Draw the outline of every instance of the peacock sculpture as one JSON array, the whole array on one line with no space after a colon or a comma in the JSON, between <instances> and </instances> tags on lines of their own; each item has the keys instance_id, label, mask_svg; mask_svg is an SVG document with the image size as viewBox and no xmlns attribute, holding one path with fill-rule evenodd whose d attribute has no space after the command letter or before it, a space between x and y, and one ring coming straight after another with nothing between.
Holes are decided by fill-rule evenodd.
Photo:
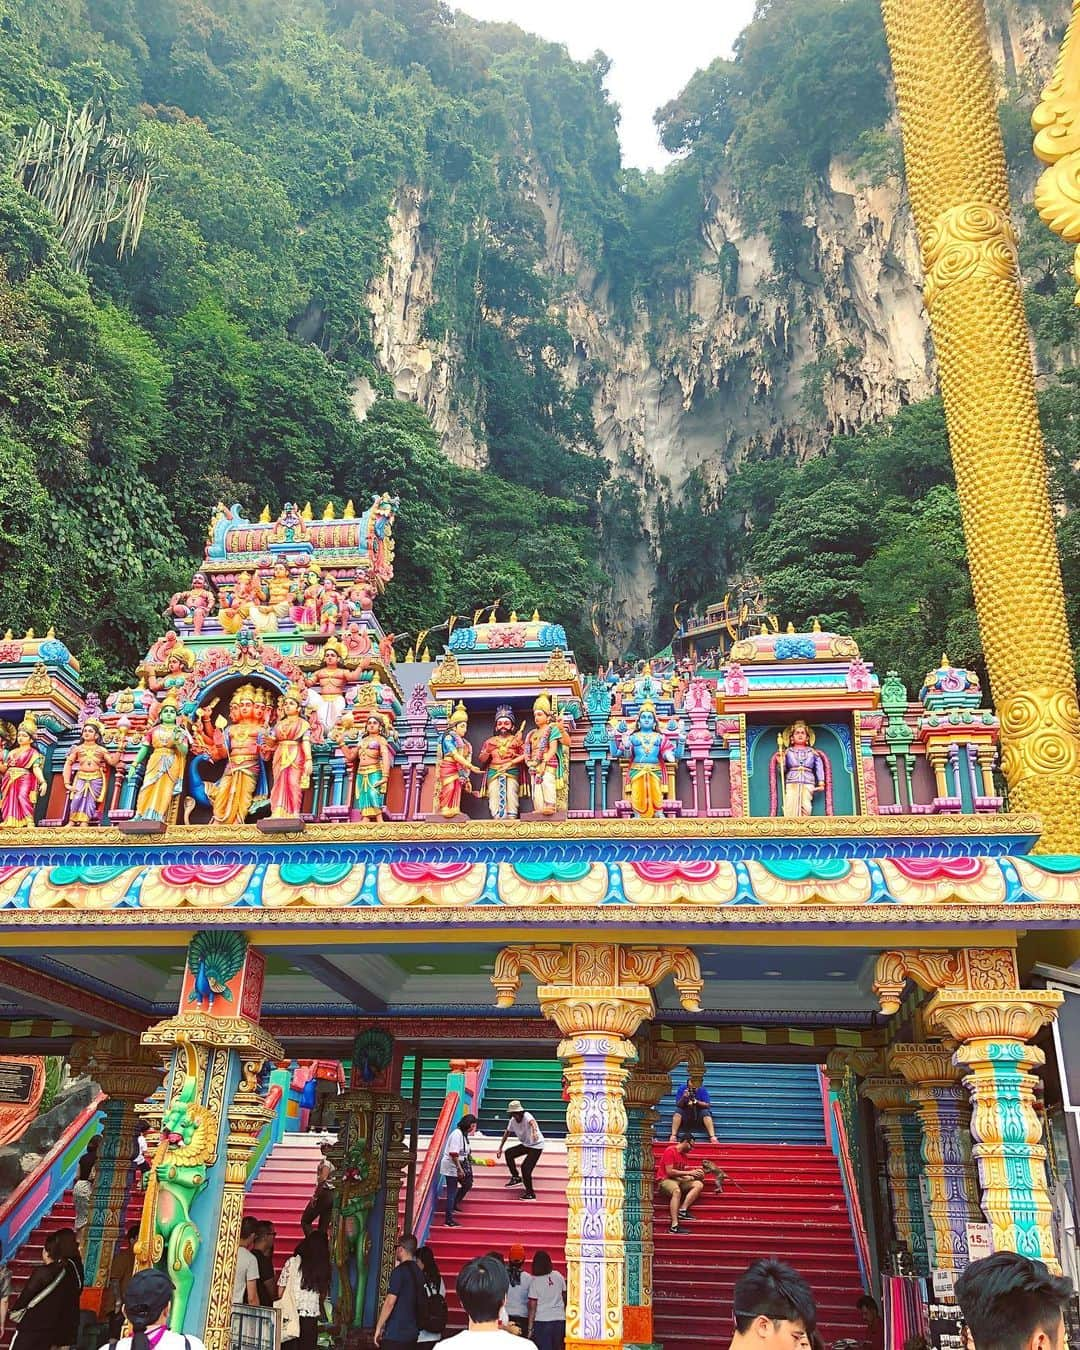
<instances>
[{"instance_id":1,"label":"peacock sculpture","mask_svg":"<svg viewBox=\"0 0 1080 1350\"><path fill-rule=\"evenodd\" d=\"M354 1040L352 1059L353 1057L354 1071L358 1071L362 1083L370 1084L389 1066L393 1053L393 1039L386 1031L379 1028L368 1028L360 1033Z\"/></svg>"},{"instance_id":2,"label":"peacock sculpture","mask_svg":"<svg viewBox=\"0 0 1080 1350\"><path fill-rule=\"evenodd\" d=\"M188 968L194 978L193 989L188 998L188 1003L196 1003L201 1011L211 1011L217 997L231 1003L232 997L228 987L230 982L242 968L246 954L247 940L243 933L207 930L198 932L191 941L188 951Z\"/></svg>"}]
</instances>

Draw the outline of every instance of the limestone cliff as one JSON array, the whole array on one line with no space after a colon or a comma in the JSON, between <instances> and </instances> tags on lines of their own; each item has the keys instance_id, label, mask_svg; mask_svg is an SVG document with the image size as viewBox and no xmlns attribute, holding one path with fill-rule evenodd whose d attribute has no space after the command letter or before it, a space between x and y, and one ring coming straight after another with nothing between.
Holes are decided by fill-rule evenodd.
<instances>
[{"instance_id":1,"label":"limestone cliff","mask_svg":"<svg viewBox=\"0 0 1080 1350\"><path fill-rule=\"evenodd\" d=\"M557 283L559 312L573 340L573 355L561 372L568 383L590 382L598 440L614 474L634 485L644 528L619 567L606 624L628 646L651 625L651 597L664 546L657 527L657 503L678 498L692 471L717 486L754 447L814 455L834 433L848 432L935 392L936 374L922 298L918 251L902 185L895 177L878 182L857 165L834 160L825 181L808 187L796 279L779 285L768 239L748 225L730 183L717 181L700 222L700 260L688 286L670 298L662 315L639 305L629 326L616 321L603 282L584 258L565 222L558 193L531 164L524 190L544 216L546 246L543 267ZM424 310L431 302L437 245L423 243L423 202L415 191L403 190L395 203L387 268L369 296L378 358L401 394L421 402L444 437L445 452L458 463L482 467L486 457L477 410L469 410L455 385L456 355L452 342L434 342L421 337ZM1003 89L1034 92L1050 72L1069 11L1068 0L990 0L990 31Z\"/></svg>"}]
</instances>

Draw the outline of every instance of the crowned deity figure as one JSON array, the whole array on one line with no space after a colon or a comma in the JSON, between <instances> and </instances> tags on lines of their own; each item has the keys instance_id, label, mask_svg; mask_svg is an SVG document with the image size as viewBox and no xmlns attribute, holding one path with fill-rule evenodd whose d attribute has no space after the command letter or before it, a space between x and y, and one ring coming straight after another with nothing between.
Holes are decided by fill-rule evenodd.
<instances>
[{"instance_id":1,"label":"crowned deity figure","mask_svg":"<svg viewBox=\"0 0 1080 1350\"><path fill-rule=\"evenodd\" d=\"M558 719L553 717L552 703L546 694L542 694L533 704L534 728L524 737L525 761L529 776L529 787L535 814L552 816L558 811L560 802L566 800L568 783L569 749L565 732Z\"/></svg>"},{"instance_id":2,"label":"crowned deity figure","mask_svg":"<svg viewBox=\"0 0 1080 1350\"><path fill-rule=\"evenodd\" d=\"M181 795L185 763L192 744L192 736L178 720L178 703L174 692L170 692L160 707L157 721L147 730L144 742L134 757L130 772L146 763L134 814L136 819L168 822L172 802Z\"/></svg>"},{"instance_id":3,"label":"crowned deity figure","mask_svg":"<svg viewBox=\"0 0 1080 1350\"><path fill-rule=\"evenodd\" d=\"M521 777L521 767L525 762L525 746L521 734L515 731L512 712L509 706L501 705L496 710L493 735L485 740L479 752L478 763L485 770L487 797L492 819L517 819L519 812L519 801Z\"/></svg>"},{"instance_id":4,"label":"crowned deity figure","mask_svg":"<svg viewBox=\"0 0 1080 1350\"><path fill-rule=\"evenodd\" d=\"M291 613L294 622L298 628L309 629L317 629L319 625L319 618L324 591L324 587L321 578L321 570L317 563L311 563L294 586L294 596Z\"/></svg>"},{"instance_id":5,"label":"crowned deity figure","mask_svg":"<svg viewBox=\"0 0 1080 1350\"><path fill-rule=\"evenodd\" d=\"M284 562L277 561L268 576L264 575L260 577L259 587L262 612L277 619L289 616L293 586L288 567Z\"/></svg>"},{"instance_id":6,"label":"crowned deity figure","mask_svg":"<svg viewBox=\"0 0 1080 1350\"><path fill-rule=\"evenodd\" d=\"M827 783L828 766L823 754L814 748L815 735L801 718L777 736L778 750L771 762L771 780L774 786L779 783L782 794L780 814L786 818L805 817L812 815L814 794L824 790Z\"/></svg>"},{"instance_id":7,"label":"crowned deity figure","mask_svg":"<svg viewBox=\"0 0 1080 1350\"><path fill-rule=\"evenodd\" d=\"M350 584L344 598L343 607L343 613L346 623L358 619L362 613L372 610L376 593L375 588L371 582L364 578L360 578Z\"/></svg>"},{"instance_id":8,"label":"crowned deity figure","mask_svg":"<svg viewBox=\"0 0 1080 1350\"><path fill-rule=\"evenodd\" d=\"M36 719L28 713L17 729L15 745L0 758L0 821L5 826L27 828L35 825L35 807L40 794L46 792L46 782L43 771L43 756L36 746L34 738L37 730Z\"/></svg>"},{"instance_id":9,"label":"crowned deity figure","mask_svg":"<svg viewBox=\"0 0 1080 1350\"><path fill-rule=\"evenodd\" d=\"M214 609L216 600L204 574L199 573L194 576L191 589L173 594L165 613L165 617L177 618L186 623L190 623L195 633L201 633L206 618Z\"/></svg>"},{"instance_id":10,"label":"crowned deity figure","mask_svg":"<svg viewBox=\"0 0 1080 1350\"><path fill-rule=\"evenodd\" d=\"M194 654L182 644L176 644L169 651L165 661L166 674L160 678L155 674L152 668L144 666L142 670L145 674L148 687L156 693L174 694L178 701L180 693L194 664Z\"/></svg>"},{"instance_id":11,"label":"crowned deity figure","mask_svg":"<svg viewBox=\"0 0 1080 1350\"><path fill-rule=\"evenodd\" d=\"M451 819L461 815L461 799L463 790L470 785L470 774L482 772L472 760L472 747L465 735L468 723L466 710L460 702L449 717L444 732L439 736L436 766L436 809L441 816Z\"/></svg>"},{"instance_id":12,"label":"crowned deity figure","mask_svg":"<svg viewBox=\"0 0 1080 1350\"><path fill-rule=\"evenodd\" d=\"M355 766L355 783L353 795L353 808L359 812L365 821L383 822L392 758L392 751L386 735L386 715L373 710L367 714L363 735L358 738L348 738L343 741L343 753L347 763Z\"/></svg>"},{"instance_id":13,"label":"crowned deity figure","mask_svg":"<svg viewBox=\"0 0 1080 1350\"><path fill-rule=\"evenodd\" d=\"M281 696L278 705L278 717L272 729L262 733L259 743L261 755L272 760L273 780L270 791L271 819L298 819L301 814L304 792L310 785L312 762L310 725L300 712L304 691L291 685Z\"/></svg>"},{"instance_id":14,"label":"crowned deity figure","mask_svg":"<svg viewBox=\"0 0 1080 1350\"><path fill-rule=\"evenodd\" d=\"M206 793L212 806L214 824L243 824L252 810L265 803L265 773L260 751L260 735L264 732L266 715L270 709L270 697L265 689L246 683L235 691L229 705L229 724L223 734L203 737L201 747L212 760L226 760L226 768L219 781L206 784Z\"/></svg>"},{"instance_id":15,"label":"crowned deity figure","mask_svg":"<svg viewBox=\"0 0 1080 1350\"><path fill-rule=\"evenodd\" d=\"M67 825L95 825L100 822L107 787L108 769L119 764L120 754L105 749L102 724L92 717L83 724L80 741L68 753L65 759L62 774L65 789L68 795Z\"/></svg>"},{"instance_id":16,"label":"crowned deity figure","mask_svg":"<svg viewBox=\"0 0 1080 1350\"><path fill-rule=\"evenodd\" d=\"M666 767L676 761L678 749L677 738L668 732L660 730L654 704L648 700L641 705L632 732L624 722L616 733L615 740L619 757L629 761L627 780L628 797L635 817L653 819L663 805Z\"/></svg>"},{"instance_id":17,"label":"crowned deity figure","mask_svg":"<svg viewBox=\"0 0 1080 1350\"><path fill-rule=\"evenodd\" d=\"M331 638L323 647L323 665L306 679L309 689L306 702L314 711L328 735L346 711L346 687L359 679L357 672L348 670L342 662L348 650L339 639Z\"/></svg>"},{"instance_id":18,"label":"crowned deity figure","mask_svg":"<svg viewBox=\"0 0 1080 1350\"><path fill-rule=\"evenodd\" d=\"M338 588L337 583L334 577L328 576L324 588L319 611L319 630L325 634L333 634L336 630L341 619L344 596Z\"/></svg>"}]
</instances>

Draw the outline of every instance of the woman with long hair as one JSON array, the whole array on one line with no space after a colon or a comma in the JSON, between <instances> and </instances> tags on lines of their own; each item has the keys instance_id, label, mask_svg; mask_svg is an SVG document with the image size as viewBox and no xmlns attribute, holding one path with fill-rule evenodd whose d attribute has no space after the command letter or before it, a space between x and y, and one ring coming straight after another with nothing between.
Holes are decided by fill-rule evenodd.
<instances>
[{"instance_id":1,"label":"woman with long hair","mask_svg":"<svg viewBox=\"0 0 1080 1350\"><path fill-rule=\"evenodd\" d=\"M445 1226L458 1226L454 1216L456 1210L473 1185L473 1175L469 1137L478 1127L478 1118L470 1113L461 1117L456 1128L450 1132L440 1163L440 1172L445 1184Z\"/></svg>"},{"instance_id":2,"label":"woman with long hair","mask_svg":"<svg viewBox=\"0 0 1080 1350\"><path fill-rule=\"evenodd\" d=\"M438 1267L433 1250L430 1246L424 1245L417 1250L416 1261L419 1267L425 1291L429 1297L438 1296L445 1300L446 1286ZM421 1326L416 1342L421 1345L433 1345L442 1339L442 1332L425 1330Z\"/></svg>"},{"instance_id":3,"label":"woman with long hair","mask_svg":"<svg viewBox=\"0 0 1080 1350\"><path fill-rule=\"evenodd\" d=\"M565 1306L566 1284L564 1277L554 1269L548 1252L539 1249L534 1255L528 1293L528 1337L533 1340L539 1350L563 1350L565 1333Z\"/></svg>"},{"instance_id":4,"label":"woman with long hair","mask_svg":"<svg viewBox=\"0 0 1080 1350\"><path fill-rule=\"evenodd\" d=\"M21 1350L48 1350L52 1347L74 1346L77 1338L79 1318L79 1301L82 1289L81 1265L65 1255L74 1239L73 1231L67 1229L65 1234L53 1232L45 1240L42 1263L33 1270L13 1304L10 1315L17 1325L15 1340Z\"/></svg>"},{"instance_id":5,"label":"woman with long hair","mask_svg":"<svg viewBox=\"0 0 1080 1350\"><path fill-rule=\"evenodd\" d=\"M278 1281L278 1299L284 1299L290 1293L295 1304L299 1321L299 1335L282 1341L282 1350L315 1350L319 1322L323 1314L323 1302L329 1294L331 1281L331 1264L327 1236L316 1229L303 1238L283 1267Z\"/></svg>"},{"instance_id":6,"label":"woman with long hair","mask_svg":"<svg viewBox=\"0 0 1080 1350\"><path fill-rule=\"evenodd\" d=\"M206 1350L203 1342L194 1336L181 1334L168 1329L167 1324L174 1288L170 1279L163 1271L152 1268L135 1273L127 1285L123 1304L125 1316L132 1326L132 1335L111 1343L100 1350Z\"/></svg>"}]
</instances>

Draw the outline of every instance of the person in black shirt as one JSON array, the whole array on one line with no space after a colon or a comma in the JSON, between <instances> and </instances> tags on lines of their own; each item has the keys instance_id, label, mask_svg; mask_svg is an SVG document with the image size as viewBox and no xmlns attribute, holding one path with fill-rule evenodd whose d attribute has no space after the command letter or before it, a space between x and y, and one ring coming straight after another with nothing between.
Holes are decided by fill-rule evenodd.
<instances>
[{"instance_id":1,"label":"person in black shirt","mask_svg":"<svg viewBox=\"0 0 1080 1350\"><path fill-rule=\"evenodd\" d=\"M397 1263L392 1273L388 1292L381 1308L374 1334L374 1341L379 1350L409 1350L416 1345L419 1334L419 1297L423 1277L416 1260L418 1244L414 1235L404 1235L399 1240L395 1254Z\"/></svg>"},{"instance_id":2,"label":"person in black shirt","mask_svg":"<svg viewBox=\"0 0 1080 1350\"><path fill-rule=\"evenodd\" d=\"M332 1166L327 1160L318 1165L316 1177L317 1185L301 1217L301 1227L306 1237L316 1230L328 1237L334 1202L333 1186L331 1182Z\"/></svg>"},{"instance_id":3,"label":"person in black shirt","mask_svg":"<svg viewBox=\"0 0 1080 1350\"><path fill-rule=\"evenodd\" d=\"M260 1307L272 1307L276 1298L277 1283L274 1268L273 1258L275 1231L272 1222L263 1220L257 1225L252 1246L252 1250L258 1264L258 1294Z\"/></svg>"}]
</instances>

